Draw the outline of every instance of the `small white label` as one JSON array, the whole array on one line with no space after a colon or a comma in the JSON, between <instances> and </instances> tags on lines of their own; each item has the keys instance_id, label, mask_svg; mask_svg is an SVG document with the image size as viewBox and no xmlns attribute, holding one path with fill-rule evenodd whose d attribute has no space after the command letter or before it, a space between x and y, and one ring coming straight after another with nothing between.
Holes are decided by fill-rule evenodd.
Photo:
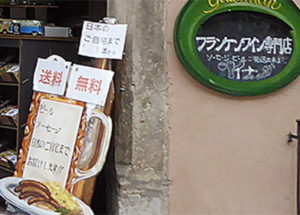
<instances>
[{"instance_id":1,"label":"small white label","mask_svg":"<svg viewBox=\"0 0 300 215\"><path fill-rule=\"evenodd\" d=\"M74 64L70 75L66 97L69 98L85 102L99 105L104 106L106 101L107 96L109 91L110 84L114 75L114 72L108 70L104 70L96 68L79 65Z\"/></svg>"},{"instance_id":2,"label":"small white label","mask_svg":"<svg viewBox=\"0 0 300 215\"><path fill-rule=\"evenodd\" d=\"M37 179L43 181L48 180L55 181L59 181L63 187L65 187L68 176L74 149L76 142L83 109L83 107L45 99L42 99L39 107L27 157L22 178Z\"/></svg>"},{"instance_id":3,"label":"small white label","mask_svg":"<svg viewBox=\"0 0 300 215\"><path fill-rule=\"evenodd\" d=\"M90 57L112 59L122 59L125 41L127 28L127 24L119 24L115 25L109 24L105 24L94 22L84 21L83 25L79 50L78 54L81 55Z\"/></svg>"},{"instance_id":4,"label":"small white label","mask_svg":"<svg viewBox=\"0 0 300 215\"><path fill-rule=\"evenodd\" d=\"M46 59L44 59L38 58L37 64L35 69L33 85L33 90L35 91L47 93L51 94L64 95L69 71L71 64L71 62L67 62L62 58L58 56L54 55L53 55Z\"/></svg>"}]
</instances>

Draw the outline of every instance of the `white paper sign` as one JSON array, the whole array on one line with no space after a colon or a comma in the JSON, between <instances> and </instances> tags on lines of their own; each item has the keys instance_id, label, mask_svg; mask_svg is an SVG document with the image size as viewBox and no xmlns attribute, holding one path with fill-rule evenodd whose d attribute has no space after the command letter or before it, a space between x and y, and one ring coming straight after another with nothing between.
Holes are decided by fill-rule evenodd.
<instances>
[{"instance_id":1,"label":"white paper sign","mask_svg":"<svg viewBox=\"0 0 300 215\"><path fill-rule=\"evenodd\" d=\"M92 67L83 66L74 64L70 75L66 97L68 98L77 100L89 103L96 104L103 106L105 105L106 100L109 90L110 84L113 78L114 72L108 70L104 70Z\"/></svg>"},{"instance_id":2,"label":"white paper sign","mask_svg":"<svg viewBox=\"0 0 300 215\"><path fill-rule=\"evenodd\" d=\"M39 107L33 132L27 157L24 169L23 176L24 178L33 179L37 179L43 181L48 180L55 181L59 181L63 187L66 185L72 158L82 115L83 107L55 101L52 100L42 99Z\"/></svg>"},{"instance_id":3,"label":"white paper sign","mask_svg":"<svg viewBox=\"0 0 300 215\"><path fill-rule=\"evenodd\" d=\"M53 55L46 59L44 59L38 58L37 64L35 69L33 85L33 90L35 91L47 93L60 95L64 95L69 71L71 63L72 62L67 62L62 58L58 56L54 55Z\"/></svg>"},{"instance_id":4,"label":"white paper sign","mask_svg":"<svg viewBox=\"0 0 300 215\"><path fill-rule=\"evenodd\" d=\"M119 24L115 25L109 24L105 24L94 22L84 21L78 54L90 57L100 58L115 59L122 59L127 28L127 24Z\"/></svg>"}]
</instances>

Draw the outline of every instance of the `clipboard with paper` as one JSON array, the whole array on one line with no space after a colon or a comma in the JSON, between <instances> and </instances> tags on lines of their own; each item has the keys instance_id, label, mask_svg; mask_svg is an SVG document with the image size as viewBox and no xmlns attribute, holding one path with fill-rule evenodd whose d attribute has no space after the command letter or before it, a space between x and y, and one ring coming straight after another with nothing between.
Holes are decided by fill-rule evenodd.
<instances>
[{"instance_id":1,"label":"clipboard with paper","mask_svg":"<svg viewBox=\"0 0 300 215\"><path fill-rule=\"evenodd\" d=\"M46 59L38 59L34 77L34 92L21 149L20 149L18 161L14 175L16 180L22 178L28 180L35 180L47 183L55 183L69 191L77 200L82 208L87 210L82 214L92 214L90 208L84 202L84 199L82 203L84 189L88 186L92 188L90 198L93 192L93 187L95 182L87 184L85 179L92 178L98 174L102 169L104 164L109 146L112 129L112 123L109 115L111 110L114 97L114 89L112 81L114 73L107 68L108 65L106 60L97 60L95 67L90 67L74 64L67 62L59 56L53 55ZM27 210L30 214L39 213L32 209L25 205ZM5 182L9 182L9 177Z\"/></svg>"}]
</instances>

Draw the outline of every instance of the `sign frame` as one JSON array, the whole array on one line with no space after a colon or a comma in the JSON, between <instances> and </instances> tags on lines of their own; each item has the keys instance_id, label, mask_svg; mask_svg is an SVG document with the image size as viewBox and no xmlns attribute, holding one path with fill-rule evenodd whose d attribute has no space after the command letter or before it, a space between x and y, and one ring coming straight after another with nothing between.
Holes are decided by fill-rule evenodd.
<instances>
[{"instance_id":1,"label":"sign frame","mask_svg":"<svg viewBox=\"0 0 300 215\"><path fill-rule=\"evenodd\" d=\"M256 96L273 92L284 87L295 79L300 73L300 65L299 61L300 53L300 40L296 40L300 33L300 15L299 10L295 4L290 0L269 0L269 2L276 2L272 5L263 5L263 0L243 0L189 0L182 9L176 20L174 31L174 41L175 49L179 59L187 71L200 83L216 91L236 96ZM287 65L280 73L273 77L259 81L243 82L225 79L216 75L207 68L198 56L195 43L196 34L200 26L208 19L218 14L231 11L250 11L262 13L273 16L281 20L290 27L294 45L292 57ZM217 2L219 3L216 8L212 7L212 4ZM280 9L275 8L281 5Z\"/></svg>"}]
</instances>

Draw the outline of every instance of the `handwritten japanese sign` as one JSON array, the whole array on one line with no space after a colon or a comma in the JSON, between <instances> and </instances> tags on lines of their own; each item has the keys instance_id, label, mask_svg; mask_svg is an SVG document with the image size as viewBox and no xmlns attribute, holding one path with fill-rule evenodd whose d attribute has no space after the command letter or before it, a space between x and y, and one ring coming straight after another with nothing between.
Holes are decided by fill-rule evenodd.
<instances>
[{"instance_id":1,"label":"handwritten japanese sign","mask_svg":"<svg viewBox=\"0 0 300 215\"><path fill-rule=\"evenodd\" d=\"M233 13L226 13L213 17L206 22L199 28L195 38L195 43L198 56L207 68L212 72L220 77L231 80L244 82L264 80L275 76L283 70L289 62L293 53L294 44L289 27L283 22L275 17L255 12L235 12Z\"/></svg>"},{"instance_id":2,"label":"handwritten japanese sign","mask_svg":"<svg viewBox=\"0 0 300 215\"><path fill-rule=\"evenodd\" d=\"M109 89L110 84L112 80L114 74L112 71L79 65L74 64L70 76L68 88L67 92L66 97L77 100L89 103L97 104L103 106L105 105L106 100Z\"/></svg>"},{"instance_id":3,"label":"handwritten japanese sign","mask_svg":"<svg viewBox=\"0 0 300 215\"><path fill-rule=\"evenodd\" d=\"M47 59L42 59L40 58L38 59L34 75L33 90L40 92L57 94L58 95L64 95L67 80L68 74L71 64L71 62L67 62L63 60L60 56L53 55Z\"/></svg>"},{"instance_id":4,"label":"handwritten japanese sign","mask_svg":"<svg viewBox=\"0 0 300 215\"><path fill-rule=\"evenodd\" d=\"M123 52L124 48L127 26L126 24L121 24L115 25L98 23L94 22L85 21L83 25L82 33L79 50L78 54L90 57L100 58L115 59L122 59Z\"/></svg>"},{"instance_id":5,"label":"handwritten japanese sign","mask_svg":"<svg viewBox=\"0 0 300 215\"><path fill-rule=\"evenodd\" d=\"M48 180L59 181L64 188L66 181L67 180L78 131L83 109L83 107L55 101L52 100L42 99L39 107L27 157L23 174L24 178L38 179L43 181Z\"/></svg>"}]
</instances>

